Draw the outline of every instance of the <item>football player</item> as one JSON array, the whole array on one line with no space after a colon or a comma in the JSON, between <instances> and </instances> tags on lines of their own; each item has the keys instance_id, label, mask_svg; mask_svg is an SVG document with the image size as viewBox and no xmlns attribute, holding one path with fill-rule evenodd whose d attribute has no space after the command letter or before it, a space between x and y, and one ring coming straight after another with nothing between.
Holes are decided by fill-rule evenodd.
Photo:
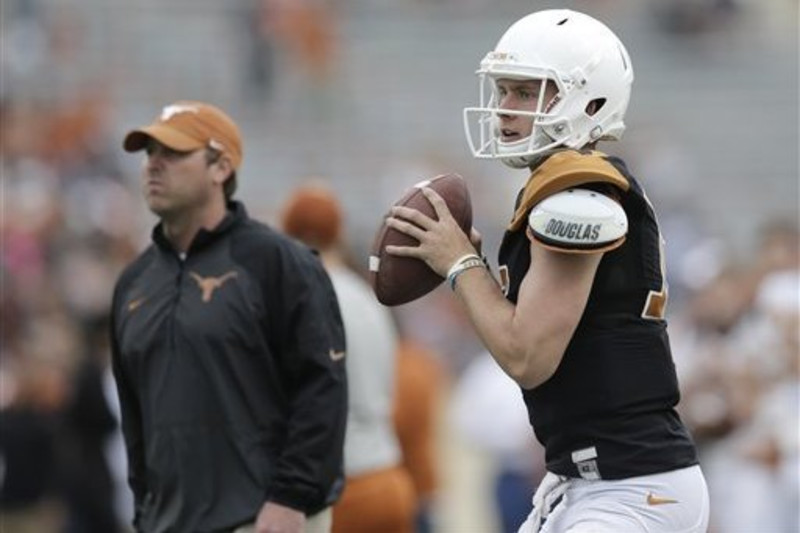
<instances>
[{"instance_id":1,"label":"football player","mask_svg":"<svg viewBox=\"0 0 800 533\"><path fill-rule=\"evenodd\" d=\"M548 473L533 496L533 508L520 533L705 532L709 513L708 493L692 438L676 412L679 390L665 322L667 296L663 242L652 205L622 160L595 150L596 142L621 138L634 75L627 49L609 28L594 18L571 10L546 10L528 15L513 23L479 65L481 105L464 110L465 130L474 156L495 159L531 174L518 197L499 251L500 283L487 271L475 245L457 226L442 197L430 189L423 190L436 211L438 221L407 207L394 207L386 223L418 240L419 246L388 246L387 253L421 259L447 280L496 362L519 384L535 434L545 447Z\"/></svg>"}]
</instances>

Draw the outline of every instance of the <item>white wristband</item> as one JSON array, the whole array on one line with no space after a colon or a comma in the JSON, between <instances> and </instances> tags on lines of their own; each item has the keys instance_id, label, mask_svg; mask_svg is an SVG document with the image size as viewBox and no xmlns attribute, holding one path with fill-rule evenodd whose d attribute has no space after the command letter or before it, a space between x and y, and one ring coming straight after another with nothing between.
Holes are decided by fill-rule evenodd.
<instances>
[{"instance_id":1,"label":"white wristband","mask_svg":"<svg viewBox=\"0 0 800 533\"><path fill-rule=\"evenodd\" d=\"M479 267L486 268L484 261L478 256L474 254L469 254L462 257L448 270L447 281L450 286L451 290L455 290L455 284L457 277L465 271L470 269Z\"/></svg>"},{"instance_id":2,"label":"white wristband","mask_svg":"<svg viewBox=\"0 0 800 533\"><path fill-rule=\"evenodd\" d=\"M474 254L467 254L461 257L455 261L449 269L446 276L447 279L450 279L453 274L460 266L463 262L471 259L475 259L482 260L479 256L473 253Z\"/></svg>"}]
</instances>

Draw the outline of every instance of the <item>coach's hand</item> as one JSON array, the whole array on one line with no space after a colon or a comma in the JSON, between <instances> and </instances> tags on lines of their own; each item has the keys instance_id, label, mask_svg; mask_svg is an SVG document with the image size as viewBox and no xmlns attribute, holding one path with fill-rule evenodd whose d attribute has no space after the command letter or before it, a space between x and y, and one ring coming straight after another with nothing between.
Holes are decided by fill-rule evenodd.
<instances>
[{"instance_id":1,"label":"coach's hand","mask_svg":"<svg viewBox=\"0 0 800 533\"><path fill-rule=\"evenodd\" d=\"M306 516L300 511L278 504L271 502L266 502L262 507L258 515L256 523L256 533L304 533Z\"/></svg>"}]
</instances>

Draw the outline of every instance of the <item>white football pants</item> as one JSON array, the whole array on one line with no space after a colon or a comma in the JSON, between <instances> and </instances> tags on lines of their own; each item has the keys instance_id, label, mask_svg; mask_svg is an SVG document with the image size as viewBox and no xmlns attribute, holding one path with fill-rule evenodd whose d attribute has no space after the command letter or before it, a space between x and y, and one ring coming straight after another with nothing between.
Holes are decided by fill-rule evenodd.
<instances>
[{"instance_id":1,"label":"white football pants","mask_svg":"<svg viewBox=\"0 0 800 533\"><path fill-rule=\"evenodd\" d=\"M619 480L587 480L559 476L548 472L540 484L533 498L534 509L519 529L519 533L706 533L709 519L709 497L705 480L699 465L673 471Z\"/></svg>"}]
</instances>

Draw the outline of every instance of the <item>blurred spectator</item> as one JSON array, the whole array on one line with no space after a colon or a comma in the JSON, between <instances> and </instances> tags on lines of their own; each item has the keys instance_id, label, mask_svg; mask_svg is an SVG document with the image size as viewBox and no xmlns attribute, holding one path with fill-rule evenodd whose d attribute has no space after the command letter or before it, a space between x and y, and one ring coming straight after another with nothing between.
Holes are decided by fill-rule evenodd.
<instances>
[{"instance_id":1,"label":"blurred spectator","mask_svg":"<svg viewBox=\"0 0 800 533\"><path fill-rule=\"evenodd\" d=\"M99 383L106 332L102 325L114 277L132 255L139 234L138 213L130 204L131 194L109 149L108 110L101 88L74 98L47 99L39 91L23 92L5 84L0 109L0 171L2 175L4 216L0 219L2 286L2 345L0 352L2 363L2 454L5 467L2 483L3 530L72 533L118 531L103 448L108 437L116 428L103 406Z\"/></svg>"},{"instance_id":2,"label":"blurred spectator","mask_svg":"<svg viewBox=\"0 0 800 533\"><path fill-rule=\"evenodd\" d=\"M545 474L544 451L534 436L519 388L501 369L487 351L471 362L462 375L453 394L452 416L456 427L467 442L488 453L494 462L494 472L492 492L494 499L493 503L502 533L515 533L530 513L531 501L537 486Z\"/></svg>"},{"instance_id":3,"label":"blurred spectator","mask_svg":"<svg viewBox=\"0 0 800 533\"><path fill-rule=\"evenodd\" d=\"M339 202L331 192L321 186L306 186L296 190L284 208L282 226L287 233L318 250L336 291L343 319L347 341L346 367L348 376L349 408L344 452L347 481L341 499L333 508L333 533L378 531L388 533L408 533L412 532L415 507L414 488L408 471L403 468L400 447L392 422L392 411L394 396L397 341L391 314L378 303L366 282L348 266L342 232L343 221Z\"/></svg>"},{"instance_id":4,"label":"blurred spectator","mask_svg":"<svg viewBox=\"0 0 800 533\"><path fill-rule=\"evenodd\" d=\"M56 531L62 511L56 498L53 475L56 465L55 457L57 445L51 411L36 403L30 403L20 398L15 404L4 408L0 413L3 428L0 434L0 510L4 533L46 533ZM15 386L22 395L39 395L38 391L24 389L39 386L31 383L10 383L8 373L4 377L3 387Z\"/></svg>"},{"instance_id":5,"label":"blurred spectator","mask_svg":"<svg viewBox=\"0 0 800 533\"><path fill-rule=\"evenodd\" d=\"M4 347L2 374L3 403L0 407L0 420L2 427L0 434L0 510L3 533L48 533L57 531L63 519L61 463L60 453L59 416L68 398L68 363L72 332L69 324L57 319L39 320L35 327L27 328L16 345L13 354ZM42 339L39 335L47 335L48 340ZM64 349L58 349L61 342Z\"/></svg>"},{"instance_id":6,"label":"blurred spectator","mask_svg":"<svg viewBox=\"0 0 800 533\"><path fill-rule=\"evenodd\" d=\"M760 229L759 241L756 247L757 270L759 274L765 275L778 271L800 269L800 228L790 219L776 219L767 222Z\"/></svg>"},{"instance_id":7,"label":"blurred spectator","mask_svg":"<svg viewBox=\"0 0 800 533\"><path fill-rule=\"evenodd\" d=\"M130 531L129 524L133 524L134 514L134 498L128 483L128 464L123 435L121 429L121 411L117 386L112 372L111 365L107 365L102 376L102 383L105 402L116 424L116 429L109 437L106 442L104 451L111 481L114 498L112 503L115 515L119 523L123 525L124 531Z\"/></svg>"},{"instance_id":8,"label":"blurred spectator","mask_svg":"<svg viewBox=\"0 0 800 533\"><path fill-rule=\"evenodd\" d=\"M797 271L772 274L760 284L750 318L742 324L737 335L755 337L753 349L730 342L722 354L726 358L719 362L720 379L733 393L743 389L737 413L723 438L706 446L710 489L716 497L717 504L713 516L719 531L756 531L793 532L798 530L797 500L799 495L797 474L799 442L798 437L800 398L797 357L800 352L797 329L800 305L800 285Z\"/></svg>"},{"instance_id":9,"label":"blurred spectator","mask_svg":"<svg viewBox=\"0 0 800 533\"><path fill-rule=\"evenodd\" d=\"M680 34L698 34L719 29L737 12L740 6L736 0L672 0L668 2L654 3L652 8L655 19L663 30L669 33Z\"/></svg>"},{"instance_id":10,"label":"blurred spectator","mask_svg":"<svg viewBox=\"0 0 800 533\"><path fill-rule=\"evenodd\" d=\"M118 429L118 424L108 405L103 388L103 377L109 365L108 331L110 326L105 315L86 325L86 355L79 364L74 375L71 393L64 410L64 433L60 441L65 473L63 482L67 506L67 525L64 533L113 533L121 531L121 524L116 513L114 504L116 493L105 451L108 441Z\"/></svg>"},{"instance_id":11,"label":"blurred spectator","mask_svg":"<svg viewBox=\"0 0 800 533\"><path fill-rule=\"evenodd\" d=\"M237 33L242 39L242 56L245 81L245 96L257 102L268 101L273 94L276 71L276 39L271 30L273 14L270 1L260 0L251 0L244 3L242 8L237 14L239 26L244 30Z\"/></svg>"},{"instance_id":12,"label":"blurred spectator","mask_svg":"<svg viewBox=\"0 0 800 533\"><path fill-rule=\"evenodd\" d=\"M435 529L434 525L440 482L440 465L437 459L436 447L441 420L442 401L448 391L447 377L435 353L424 345L407 334L402 334L397 349L396 390L394 401L394 423L403 456L403 464L411 476L414 486L416 498L416 533L432 533Z\"/></svg>"},{"instance_id":13,"label":"blurred spectator","mask_svg":"<svg viewBox=\"0 0 800 533\"><path fill-rule=\"evenodd\" d=\"M329 80L336 62L338 29L332 3L327 0L261 0L262 31L267 35L271 34L289 54L290 62L306 74L312 82L323 86Z\"/></svg>"},{"instance_id":14,"label":"blurred spectator","mask_svg":"<svg viewBox=\"0 0 800 533\"><path fill-rule=\"evenodd\" d=\"M404 331L413 332L413 336L440 356L440 361L446 374L457 379L472 360L479 356L483 349L479 339L468 325L466 314L452 297L445 283L441 286L418 300L396 308L396 316Z\"/></svg>"},{"instance_id":15,"label":"blurred spectator","mask_svg":"<svg viewBox=\"0 0 800 533\"><path fill-rule=\"evenodd\" d=\"M272 79L285 85L282 93L290 102L291 112L284 116L287 130L291 128L295 137L319 136L323 127L331 123L332 117L337 116L344 96L343 91L333 91L340 69L340 29L336 3L330 0L258 0L258 47L263 50L268 47L275 54ZM269 115L273 118L286 112L282 105ZM314 152L307 152L300 157L309 158ZM275 87L275 93L279 92L280 87Z\"/></svg>"},{"instance_id":16,"label":"blurred spectator","mask_svg":"<svg viewBox=\"0 0 800 533\"><path fill-rule=\"evenodd\" d=\"M759 531L792 532L798 530L796 506L800 493L797 474L799 442L798 437L800 398L798 383L798 324L800 320L800 264L798 260L798 231L790 224L778 221L764 226L753 259L744 264L727 267L708 284L697 289L684 313L677 318L681 326L675 329L676 363L684 376L682 411L696 436L708 475L709 490L712 498L711 530L723 533L738 531Z\"/></svg>"}]
</instances>

